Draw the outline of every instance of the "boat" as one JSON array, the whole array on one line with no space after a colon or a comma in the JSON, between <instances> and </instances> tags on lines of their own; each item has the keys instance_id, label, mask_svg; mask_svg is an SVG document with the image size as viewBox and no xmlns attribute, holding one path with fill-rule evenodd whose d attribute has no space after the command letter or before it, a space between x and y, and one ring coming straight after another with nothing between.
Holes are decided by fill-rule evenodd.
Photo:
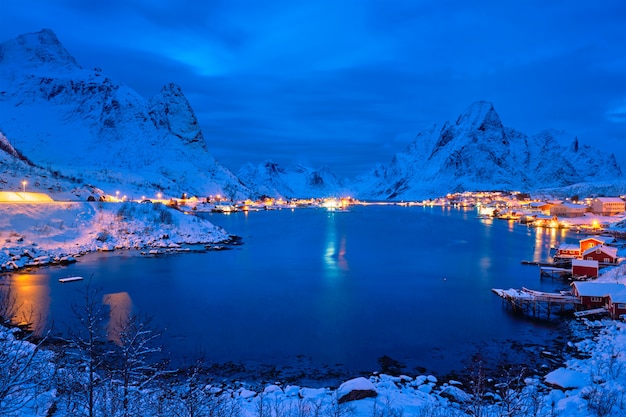
<instances>
[{"instance_id":1,"label":"boat","mask_svg":"<svg viewBox=\"0 0 626 417\"><path fill-rule=\"evenodd\" d=\"M60 278L58 281L61 283L65 283L70 282L79 281L83 280L83 277L78 276L74 276L72 277Z\"/></svg>"}]
</instances>

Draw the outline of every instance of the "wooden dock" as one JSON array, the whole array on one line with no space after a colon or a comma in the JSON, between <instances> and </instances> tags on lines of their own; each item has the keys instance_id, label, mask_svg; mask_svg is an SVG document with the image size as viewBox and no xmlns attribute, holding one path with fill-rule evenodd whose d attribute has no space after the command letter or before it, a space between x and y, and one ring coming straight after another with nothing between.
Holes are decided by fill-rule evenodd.
<instances>
[{"instance_id":1,"label":"wooden dock","mask_svg":"<svg viewBox=\"0 0 626 417\"><path fill-rule=\"evenodd\" d=\"M540 277L543 278L545 277L555 279L553 278L557 278L564 279L572 277L572 268L565 268L545 266L540 266Z\"/></svg>"},{"instance_id":2,"label":"wooden dock","mask_svg":"<svg viewBox=\"0 0 626 417\"><path fill-rule=\"evenodd\" d=\"M520 289L511 289L507 290L501 289L492 289L492 292L501 297L506 304L511 307L514 312L521 312L532 313L534 317L540 315L543 311L549 319L554 306L560 309L560 313L564 313L567 307L575 308L582 303L579 298L570 294L556 293L550 293L532 290L525 288Z\"/></svg>"}]
</instances>

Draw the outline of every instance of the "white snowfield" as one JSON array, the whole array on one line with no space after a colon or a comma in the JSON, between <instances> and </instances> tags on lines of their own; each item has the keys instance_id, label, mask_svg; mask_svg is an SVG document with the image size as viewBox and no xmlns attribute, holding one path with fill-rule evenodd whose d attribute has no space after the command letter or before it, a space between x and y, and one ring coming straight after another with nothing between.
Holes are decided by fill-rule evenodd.
<instances>
[{"instance_id":1,"label":"white snowfield","mask_svg":"<svg viewBox=\"0 0 626 417\"><path fill-rule=\"evenodd\" d=\"M156 248L183 244L214 243L228 239L228 234L222 229L205 220L159 204L146 203L64 202L42 203L0 203L0 270L14 270L25 266L46 264L65 258L99 250Z\"/></svg>"}]
</instances>

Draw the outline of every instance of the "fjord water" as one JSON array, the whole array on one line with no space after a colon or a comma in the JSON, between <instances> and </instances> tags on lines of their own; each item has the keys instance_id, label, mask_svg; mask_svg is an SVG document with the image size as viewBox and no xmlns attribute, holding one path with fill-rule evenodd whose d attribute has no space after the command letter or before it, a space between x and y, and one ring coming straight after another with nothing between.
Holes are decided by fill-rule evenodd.
<instances>
[{"instance_id":1,"label":"fjord water","mask_svg":"<svg viewBox=\"0 0 626 417\"><path fill-rule=\"evenodd\" d=\"M385 355L403 363L408 371L421 368L440 373L462 369L475 353L494 361L523 361L510 346L534 346L539 352L553 342L559 320L545 321L512 314L490 290L494 288L528 287L550 291L565 284L540 278L538 267L521 265L520 260L548 260L550 247L565 238L561 232L530 228L502 220L478 219L476 210L435 207L355 206L348 212L331 212L320 209L305 209L209 215L210 221L243 238L243 244L227 251L144 257L133 252L105 253L85 257L70 267L41 269L24 274L15 274L12 279L18 296L47 322L53 322L57 332L73 321L69 305L80 300L79 291L87 281L61 285L57 279L78 274L90 279L92 286L102 288L113 318L134 311L148 314L157 328L164 329L164 346L173 358L194 358L200 354L213 363L239 362L288 366L336 366L355 371L378 371L377 359Z\"/></svg>"}]
</instances>

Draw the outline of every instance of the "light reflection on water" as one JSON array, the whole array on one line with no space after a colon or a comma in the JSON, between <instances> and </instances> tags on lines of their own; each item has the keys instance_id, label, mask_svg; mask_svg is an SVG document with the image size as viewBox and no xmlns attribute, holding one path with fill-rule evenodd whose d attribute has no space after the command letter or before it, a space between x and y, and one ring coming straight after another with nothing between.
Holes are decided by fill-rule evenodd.
<instances>
[{"instance_id":1,"label":"light reflection on water","mask_svg":"<svg viewBox=\"0 0 626 417\"><path fill-rule=\"evenodd\" d=\"M118 343L120 338L120 332L127 324L132 312L132 301L128 292L120 292L116 293L106 294L103 297L103 304L109 306L109 314L107 326L107 335L108 339Z\"/></svg>"},{"instance_id":2,"label":"light reflection on water","mask_svg":"<svg viewBox=\"0 0 626 417\"><path fill-rule=\"evenodd\" d=\"M38 273L26 273L24 274L14 275L11 281L11 286L15 300L16 313L14 321L18 323L31 323L31 329L39 333L43 333L48 323L48 318L51 301L49 291L49 279L46 274Z\"/></svg>"},{"instance_id":3,"label":"light reflection on water","mask_svg":"<svg viewBox=\"0 0 626 417\"><path fill-rule=\"evenodd\" d=\"M465 358L486 346L516 340L546 345L555 325L510 315L490 288L529 287L551 291L556 285L550 280L539 280L536 268L520 265L521 260L547 261L550 247L566 237L562 231L546 231L490 219L477 219L475 210L431 207L353 207L349 213L329 213L322 210L308 209L210 215L210 221L243 238L244 244L229 251L147 258L128 252L96 254L68 267L37 270L37 274L14 274L10 280L24 305L35 306L42 324L54 319L55 327L71 321L70 304L79 300L79 291L89 280L94 287L103 287L104 301L110 308L110 323L125 319L131 311L150 315L155 326L165 329L166 348L177 358L191 357L200 351L215 362L248 361L285 365L301 356L318 365L342 363L356 370L377 370L377 359L386 354L412 367L421 366L440 373L461 367ZM56 280L69 275L86 276L85 282L61 284ZM114 328L109 327L110 337L116 338Z\"/></svg>"}]
</instances>

